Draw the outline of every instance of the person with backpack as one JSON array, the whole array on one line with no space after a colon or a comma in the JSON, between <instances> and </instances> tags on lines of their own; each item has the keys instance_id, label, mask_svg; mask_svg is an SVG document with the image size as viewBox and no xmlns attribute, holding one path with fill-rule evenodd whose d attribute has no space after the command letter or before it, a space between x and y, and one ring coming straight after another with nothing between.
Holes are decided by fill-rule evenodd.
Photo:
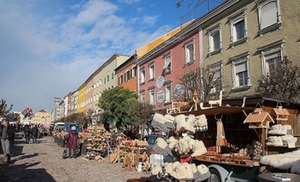
<instances>
[{"instance_id":1,"label":"person with backpack","mask_svg":"<svg viewBox=\"0 0 300 182\"><path fill-rule=\"evenodd\" d=\"M71 131L69 131L65 138L66 142L67 140L66 147L68 148L69 152L69 158L76 158L77 141L78 139L78 132L76 130L76 126L72 126L71 129Z\"/></svg>"}]
</instances>

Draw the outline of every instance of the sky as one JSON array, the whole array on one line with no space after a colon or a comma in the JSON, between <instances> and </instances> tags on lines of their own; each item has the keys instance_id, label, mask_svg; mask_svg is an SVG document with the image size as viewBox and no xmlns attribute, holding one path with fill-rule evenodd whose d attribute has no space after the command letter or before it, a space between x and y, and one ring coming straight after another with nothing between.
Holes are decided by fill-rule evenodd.
<instances>
[{"instance_id":1,"label":"sky","mask_svg":"<svg viewBox=\"0 0 300 182\"><path fill-rule=\"evenodd\" d=\"M53 106L53 96L65 97L70 92L76 91L81 84L98 68L114 54L133 55L135 50L149 43L191 19L197 19L222 2L222 0L25 0L0 0L0 99L4 99L8 105L14 104L12 111L21 111L30 106L34 112L43 109L51 113Z\"/></svg>"}]
</instances>

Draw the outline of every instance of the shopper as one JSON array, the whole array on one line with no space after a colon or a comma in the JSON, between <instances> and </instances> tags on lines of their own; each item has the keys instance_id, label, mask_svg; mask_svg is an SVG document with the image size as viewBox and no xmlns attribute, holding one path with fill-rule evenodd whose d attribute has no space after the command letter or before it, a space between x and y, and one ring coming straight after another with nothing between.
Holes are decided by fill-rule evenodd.
<instances>
[{"instance_id":1,"label":"shopper","mask_svg":"<svg viewBox=\"0 0 300 182\"><path fill-rule=\"evenodd\" d=\"M72 126L71 129L66 136L65 140L67 141L66 147L68 148L69 152L69 158L76 158L77 141L78 137L78 132L76 130L76 126Z\"/></svg>"},{"instance_id":2,"label":"shopper","mask_svg":"<svg viewBox=\"0 0 300 182\"><path fill-rule=\"evenodd\" d=\"M30 139L31 129L30 131L30 126L26 124L24 128L23 129L25 140L26 143L29 143Z\"/></svg>"},{"instance_id":3,"label":"shopper","mask_svg":"<svg viewBox=\"0 0 300 182\"><path fill-rule=\"evenodd\" d=\"M37 139L39 130L38 132L38 130L37 125L34 125L31 130L32 139L32 143L35 144L37 144Z\"/></svg>"},{"instance_id":4,"label":"shopper","mask_svg":"<svg viewBox=\"0 0 300 182\"><path fill-rule=\"evenodd\" d=\"M15 134L15 130L14 127L9 125L9 121L5 119L3 119L1 125L0 135L1 139L1 144L4 155L4 157L5 161L10 162L11 156L10 158L11 152L11 150L13 146L14 138Z\"/></svg>"}]
</instances>

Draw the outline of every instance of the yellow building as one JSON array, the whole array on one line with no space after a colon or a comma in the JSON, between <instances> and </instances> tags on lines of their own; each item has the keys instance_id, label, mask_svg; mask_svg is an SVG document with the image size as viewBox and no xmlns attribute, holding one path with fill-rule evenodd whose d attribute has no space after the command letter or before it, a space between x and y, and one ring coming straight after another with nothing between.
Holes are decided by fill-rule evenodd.
<instances>
[{"instance_id":1,"label":"yellow building","mask_svg":"<svg viewBox=\"0 0 300 182\"><path fill-rule=\"evenodd\" d=\"M78 100L77 105L78 103L77 109L77 113L87 112L86 111L86 82L78 88Z\"/></svg>"},{"instance_id":2,"label":"yellow building","mask_svg":"<svg viewBox=\"0 0 300 182\"><path fill-rule=\"evenodd\" d=\"M51 122L51 113L48 112L42 109L42 110L39 111L34 113L34 117L31 118L31 123L34 124L50 124Z\"/></svg>"}]
</instances>

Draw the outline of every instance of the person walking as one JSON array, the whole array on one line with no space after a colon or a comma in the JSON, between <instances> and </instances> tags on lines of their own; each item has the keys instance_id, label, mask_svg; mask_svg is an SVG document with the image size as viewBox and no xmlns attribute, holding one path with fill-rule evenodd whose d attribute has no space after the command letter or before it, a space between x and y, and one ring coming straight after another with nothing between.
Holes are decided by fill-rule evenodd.
<instances>
[{"instance_id":1,"label":"person walking","mask_svg":"<svg viewBox=\"0 0 300 182\"><path fill-rule=\"evenodd\" d=\"M15 134L15 130L14 127L9 125L9 121L5 119L3 119L1 125L0 135L1 139L1 144L4 155L4 160L9 163L11 158L11 149L13 146Z\"/></svg>"},{"instance_id":2,"label":"person walking","mask_svg":"<svg viewBox=\"0 0 300 182\"><path fill-rule=\"evenodd\" d=\"M69 152L69 158L76 158L77 141L78 139L78 132L76 130L76 126L72 126L71 129L66 136L65 140L67 141L66 146L68 148Z\"/></svg>"},{"instance_id":3,"label":"person walking","mask_svg":"<svg viewBox=\"0 0 300 182\"><path fill-rule=\"evenodd\" d=\"M37 144L37 139L39 130L38 132L38 130L37 125L34 125L31 130L32 139L32 143L35 144Z\"/></svg>"},{"instance_id":4,"label":"person walking","mask_svg":"<svg viewBox=\"0 0 300 182\"><path fill-rule=\"evenodd\" d=\"M29 125L26 124L24 128L23 129L25 140L26 143L29 143L30 139L31 130L30 129Z\"/></svg>"}]
</instances>

